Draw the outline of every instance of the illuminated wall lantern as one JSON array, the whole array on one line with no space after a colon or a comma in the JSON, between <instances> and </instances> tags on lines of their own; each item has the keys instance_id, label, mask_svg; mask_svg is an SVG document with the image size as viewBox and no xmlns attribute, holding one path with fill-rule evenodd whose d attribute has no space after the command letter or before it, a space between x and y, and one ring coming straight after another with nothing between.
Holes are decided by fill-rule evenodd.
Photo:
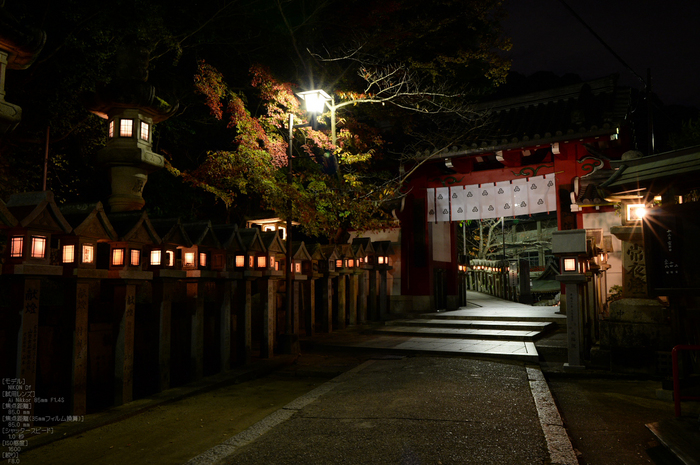
<instances>
[{"instance_id":1,"label":"illuminated wall lantern","mask_svg":"<svg viewBox=\"0 0 700 465\"><path fill-rule=\"evenodd\" d=\"M94 245L90 244L84 244L82 247L82 263L85 264L90 264L94 263L95 257L94 249Z\"/></svg>"},{"instance_id":2,"label":"illuminated wall lantern","mask_svg":"<svg viewBox=\"0 0 700 465\"><path fill-rule=\"evenodd\" d=\"M46 249L46 236L32 236L31 241L31 258L36 258L41 259L45 257Z\"/></svg>"},{"instance_id":3,"label":"illuminated wall lantern","mask_svg":"<svg viewBox=\"0 0 700 465\"><path fill-rule=\"evenodd\" d=\"M17 258L21 258L23 255L23 246L24 242L22 236L16 236L11 238L11 246L10 257Z\"/></svg>"},{"instance_id":4,"label":"illuminated wall lantern","mask_svg":"<svg viewBox=\"0 0 700 465\"><path fill-rule=\"evenodd\" d=\"M563 264L563 268L564 272L576 272L578 271L577 266L577 261L579 261L575 258L563 258L562 260Z\"/></svg>"},{"instance_id":5,"label":"illuminated wall lantern","mask_svg":"<svg viewBox=\"0 0 700 465\"><path fill-rule=\"evenodd\" d=\"M143 141L148 141L150 136L150 124L146 122L142 121L141 120L140 129L140 139L145 140Z\"/></svg>"},{"instance_id":6,"label":"illuminated wall lantern","mask_svg":"<svg viewBox=\"0 0 700 465\"><path fill-rule=\"evenodd\" d=\"M648 210L644 204L626 204L626 220L629 222L634 222L642 220L646 214Z\"/></svg>"},{"instance_id":7,"label":"illuminated wall lantern","mask_svg":"<svg viewBox=\"0 0 700 465\"><path fill-rule=\"evenodd\" d=\"M190 267L194 267L195 263L195 253L193 252L185 252L184 255L183 266Z\"/></svg>"},{"instance_id":8,"label":"illuminated wall lantern","mask_svg":"<svg viewBox=\"0 0 700 465\"><path fill-rule=\"evenodd\" d=\"M133 125L134 119L121 119L119 129L119 137L133 137Z\"/></svg>"},{"instance_id":9,"label":"illuminated wall lantern","mask_svg":"<svg viewBox=\"0 0 700 465\"><path fill-rule=\"evenodd\" d=\"M244 268L245 266L245 255L239 254L235 256L235 267L238 268Z\"/></svg>"},{"instance_id":10,"label":"illuminated wall lantern","mask_svg":"<svg viewBox=\"0 0 700 465\"><path fill-rule=\"evenodd\" d=\"M125 249L121 248L116 248L112 250L112 266L123 266L124 264L124 259Z\"/></svg>"},{"instance_id":11,"label":"illuminated wall lantern","mask_svg":"<svg viewBox=\"0 0 700 465\"><path fill-rule=\"evenodd\" d=\"M384 256L378 256L377 258L377 262L380 266L381 265L387 264L387 258Z\"/></svg>"},{"instance_id":12,"label":"illuminated wall lantern","mask_svg":"<svg viewBox=\"0 0 700 465\"><path fill-rule=\"evenodd\" d=\"M150 256L150 264L154 266L158 266L161 265L162 250L152 250Z\"/></svg>"},{"instance_id":13,"label":"illuminated wall lantern","mask_svg":"<svg viewBox=\"0 0 700 465\"><path fill-rule=\"evenodd\" d=\"M70 244L72 245L65 245L63 246L62 257L62 263L74 263L75 259L75 245Z\"/></svg>"},{"instance_id":14,"label":"illuminated wall lantern","mask_svg":"<svg viewBox=\"0 0 700 465\"><path fill-rule=\"evenodd\" d=\"M141 251L138 249L130 249L130 258L129 265L132 266L139 266L140 264L140 257Z\"/></svg>"}]
</instances>

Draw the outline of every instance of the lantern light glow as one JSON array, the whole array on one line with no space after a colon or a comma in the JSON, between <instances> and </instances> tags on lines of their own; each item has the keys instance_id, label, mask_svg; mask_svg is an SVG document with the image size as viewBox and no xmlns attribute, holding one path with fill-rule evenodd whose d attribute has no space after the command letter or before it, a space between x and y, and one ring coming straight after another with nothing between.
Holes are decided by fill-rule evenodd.
<instances>
[{"instance_id":1,"label":"lantern light glow","mask_svg":"<svg viewBox=\"0 0 700 465\"><path fill-rule=\"evenodd\" d=\"M577 270L577 260L574 258L565 258L563 259L563 263L564 271L567 272L576 272Z\"/></svg>"},{"instance_id":2,"label":"lantern light glow","mask_svg":"<svg viewBox=\"0 0 700 465\"><path fill-rule=\"evenodd\" d=\"M46 249L46 236L32 236L31 247L31 258L44 258Z\"/></svg>"},{"instance_id":3,"label":"lantern light glow","mask_svg":"<svg viewBox=\"0 0 700 465\"><path fill-rule=\"evenodd\" d=\"M321 90L313 90L299 93L297 95L305 102L306 110L311 113L322 113L326 102L332 99L325 91Z\"/></svg>"},{"instance_id":4,"label":"lantern light glow","mask_svg":"<svg viewBox=\"0 0 700 465\"><path fill-rule=\"evenodd\" d=\"M132 137L133 133L133 119L121 119L120 122L120 137Z\"/></svg>"},{"instance_id":5,"label":"lantern light glow","mask_svg":"<svg viewBox=\"0 0 700 465\"><path fill-rule=\"evenodd\" d=\"M82 263L86 264L90 264L94 262L94 246L91 244L84 244L82 248Z\"/></svg>"},{"instance_id":6,"label":"lantern light glow","mask_svg":"<svg viewBox=\"0 0 700 465\"><path fill-rule=\"evenodd\" d=\"M62 262L65 263L74 263L75 259L75 246L73 245L64 245L63 247Z\"/></svg>"},{"instance_id":7,"label":"lantern light glow","mask_svg":"<svg viewBox=\"0 0 700 465\"><path fill-rule=\"evenodd\" d=\"M140 255L141 251L138 249L131 249L130 252L130 266L139 266L140 264Z\"/></svg>"},{"instance_id":8,"label":"lantern light glow","mask_svg":"<svg viewBox=\"0 0 700 465\"><path fill-rule=\"evenodd\" d=\"M11 248L10 257L15 257L15 258L23 256L23 237L21 236L11 237Z\"/></svg>"},{"instance_id":9,"label":"lantern light glow","mask_svg":"<svg viewBox=\"0 0 700 465\"><path fill-rule=\"evenodd\" d=\"M120 248L116 248L112 250L112 265L115 266L120 266L124 265L124 249Z\"/></svg>"}]
</instances>

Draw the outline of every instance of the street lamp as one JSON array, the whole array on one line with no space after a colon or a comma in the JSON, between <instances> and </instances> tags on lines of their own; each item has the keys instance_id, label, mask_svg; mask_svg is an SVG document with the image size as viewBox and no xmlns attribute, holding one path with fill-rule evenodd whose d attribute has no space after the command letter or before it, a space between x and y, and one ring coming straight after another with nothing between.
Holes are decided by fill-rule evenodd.
<instances>
[{"instance_id":1,"label":"street lamp","mask_svg":"<svg viewBox=\"0 0 700 465\"><path fill-rule=\"evenodd\" d=\"M291 197L288 202L288 214L286 222L286 276L285 280L286 284L286 306L284 343L282 344L284 353L298 353L300 349L298 343L298 336L292 333L292 312L293 306L292 269L292 221L291 214L292 208ZM312 90L296 94L305 102L307 112L312 113L312 121L316 114L323 111L324 105L327 101L332 99L324 90ZM293 130L297 128L313 126L313 124L309 123L294 125L294 115L290 112L288 126L289 133L288 146L288 167L287 182L290 187L293 182L293 166L292 162L293 154ZM332 123L332 131L334 132L335 117L333 112ZM335 133L333 137L335 141Z\"/></svg>"}]
</instances>

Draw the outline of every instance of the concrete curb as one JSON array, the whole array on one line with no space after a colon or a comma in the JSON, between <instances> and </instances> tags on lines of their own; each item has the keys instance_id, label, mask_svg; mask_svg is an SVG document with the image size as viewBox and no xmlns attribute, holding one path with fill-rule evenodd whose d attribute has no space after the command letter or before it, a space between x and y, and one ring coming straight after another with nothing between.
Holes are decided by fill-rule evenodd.
<instances>
[{"instance_id":1,"label":"concrete curb","mask_svg":"<svg viewBox=\"0 0 700 465\"><path fill-rule=\"evenodd\" d=\"M579 463L570 440L567 433L560 415L543 374L539 367L526 367L531 391L537 410L541 426L546 440L551 462L552 465L577 465Z\"/></svg>"}]
</instances>

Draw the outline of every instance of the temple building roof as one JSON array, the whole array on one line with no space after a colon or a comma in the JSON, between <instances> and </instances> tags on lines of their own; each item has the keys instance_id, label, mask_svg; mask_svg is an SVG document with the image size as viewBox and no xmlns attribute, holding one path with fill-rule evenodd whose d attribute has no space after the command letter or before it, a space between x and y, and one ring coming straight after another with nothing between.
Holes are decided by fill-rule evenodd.
<instances>
[{"instance_id":1,"label":"temple building roof","mask_svg":"<svg viewBox=\"0 0 700 465\"><path fill-rule=\"evenodd\" d=\"M452 147L439 156L446 158L546 145L576 139L617 134L627 115L632 96L631 89L617 86L617 76L613 75L596 80L574 84L563 87L485 103L478 105L475 110L486 112L485 128L477 140L470 145ZM427 157L430 153L423 154Z\"/></svg>"}]
</instances>

